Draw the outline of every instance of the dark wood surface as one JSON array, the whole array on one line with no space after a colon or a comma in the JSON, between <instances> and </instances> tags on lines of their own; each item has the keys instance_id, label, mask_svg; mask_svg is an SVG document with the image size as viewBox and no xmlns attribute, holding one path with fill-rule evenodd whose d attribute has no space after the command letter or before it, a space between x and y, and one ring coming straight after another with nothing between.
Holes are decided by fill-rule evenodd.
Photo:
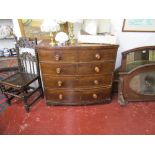
<instances>
[{"instance_id":1,"label":"dark wood surface","mask_svg":"<svg viewBox=\"0 0 155 155\"><path fill-rule=\"evenodd\" d=\"M149 50L155 50L155 46L145 46L143 47L136 48L123 52L122 55L122 61L119 73L119 80L118 97L118 101L121 105L125 105L130 101L153 101L155 100L155 96L154 94L150 94L150 95L146 93L147 94L141 94L141 93L137 91L137 92L132 89L130 85L131 80L136 76L142 74L146 73L146 76L148 72L154 72L155 70L155 61L146 61L146 63L136 66L132 67L129 71L127 68L128 68L128 65L133 65L131 64L127 64L127 55L131 53L137 53L135 54L143 53L143 51L149 52ZM140 81L140 78L135 85L135 87L137 86L136 90L137 89L138 91L138 85ZM141 83L141 85L145 85L145 83ZM146 59L142 57L140 57L143 59ZM139 59L138 62L140 61Z\"/></svg>"},{"instance_id":2,"label":"dark wood surface","mask_svg":"<svg viewBox=\"0 0 155 155\"><path fill-rule=\"evenodd\" d=\"M43 75L44 82L44 86L47 88L66 88L67 90L68 86L70 88L76 88L91 87L95 87L106 86L111 85L112 81L112 74L106 74L104 75L96 75L98 76L94 75L93 77L91 76L73 76L75 75L69 76L55 76Z\"/></svg>"},{"instance_id":3,"label":"dark wood surface","mask_svg":"<svg viewBox=\"0 0 155 155\"><path fill-rule=\"evenodd\" d=\"M28 113L31 106L35 101L41 97L43 97L43 92L41 80L37 53L36 54L35 47L38 41L35 39L31 39L23 37L21 39L20 37L16 44L17 53L18 63L18 69L17 73L14 74L1 81L0 82L0 87L3 93L8 100L8 104L11 104L11 100L15 97L22 99L24 104L25 109ZM36 98L32 98L32 94L37 93ZM29 48L31 52L28 52L28 48ZM31 53L33 50L34 54ZM21 50L22 47L22 52ZM33 83L36 82L35 84ZM31 100L30 98L31 96Z\"/></svg>"},{"instance_id":4,"label":"dark wood surface","mask_svg":"<svg viewBox=\"0 0 155 155\"><path fill-rule=\"evenodd\" d=\"M82 105L99 103L108 102L110 101L111 94L111 90L116 57L117 53L118 45L100 44L85 44L67 45L62 47L58 46L53 47L49 45L49 42L44 41L36 47L37 48L41 70L47 104L52 105Z\"/></svg>"},{"instance_id":5,"label":"dark wood surface","mask_svg":"<svg viewBox=\"0 0 155 155\"><path fill-rule=\"evenodd\" d=\"M49 100L47 101L52 103L50 104L61 105L83 105L99 103L101 104L102 103L105 101L110 101L110 95L109 95L111 92L110 88L101 88L103 87L98 88L94 88L90 89L89 87L86 89L74 89L76 90L68 89L65 90L61 89L45 89L46 99Z\"/></svg>"}]
</instances>

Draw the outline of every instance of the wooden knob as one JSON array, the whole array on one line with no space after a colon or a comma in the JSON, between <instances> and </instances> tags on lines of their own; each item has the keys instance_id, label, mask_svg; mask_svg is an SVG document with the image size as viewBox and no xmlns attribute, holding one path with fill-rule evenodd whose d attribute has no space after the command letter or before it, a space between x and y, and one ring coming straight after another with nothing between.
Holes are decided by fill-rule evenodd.
<instances>
[{"instance_id":1,"label":"wooden knob","mask_svg":"<svg viewBox=\"0 0 155 155\"><path fill-rule=\"evenodd\" d=\"M97 99L97 94L93 94L93 98L96 99Z\"/></svg>"},{"instance_id":2,"label":"wooden knob","mask_svg":"<svg viewBox=\"0 0 155 155\"><path fill-rule=\"evenodd\" d=\"M59 74L61 73L61 68L56 68L56 73Z\"/></svg>"},{"instance_id":3,"label":"wooden knob","mask_svg":"<svg viewBox=\"0 0 155 155\"><path fill-rule=\"evenodd\" d=\"M59 94L59 99L62 100L63 99L63 95L61 94Z\"/></svg>"},{"instance_id":4,"label":"wooden knob","mask_svg":"<svg viewBox=\"0 0 155 155\"><path fill-rule=\"evenodd\" d=\"M55 55L55 60L58 61L60 60L60 55Z\"/></svg>"},{"instance_id":5,"label":"wooden knob","mask_svg":"<svg viewBox=\"0 0 155 155\"><path fill-rule=\"evenodd\" d=\"M95 72L99 73L100 71L99 67L96 67L94 68Z\"/></svg>"},{"instance_id":6,"label":"wooden knob","mask_svg":"<svg viewBox=\"0 0 155 155\"><path fill-rule=\"evenodd\" d=\"M62 81L58 81L58 86L61 87L62 85Z\"/></svg>"},{"instance_id":7,"label":"wooden knob","mask_svg":"<svg viewBox=\"0 0 155 155\"><path fill-rule=\"evenodd\" d=\"M95 54L95 58L99 60L101 58L100 54L96 53L98 54Z\"/></svg>"},{"instance_id":8,"label":"wooden knob","mask_svg":"<svg viewBox=\"0 0 155 155\"><path fill-rule=\"evenodd\" d=\"M94 84L98 85L99 83L99 81L98 80L94 80Z\"/></svg>"}]
</instances>

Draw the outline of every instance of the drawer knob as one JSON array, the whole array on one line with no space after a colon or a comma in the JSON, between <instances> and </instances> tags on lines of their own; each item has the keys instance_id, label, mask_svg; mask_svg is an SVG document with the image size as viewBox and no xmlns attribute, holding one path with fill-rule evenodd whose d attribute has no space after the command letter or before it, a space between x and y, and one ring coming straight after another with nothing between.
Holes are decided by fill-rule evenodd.
<instances>
[{"instance_id":1,"label":"drawer knob","mask_svg":"<svg viewBox=\"0 0 155 155\"><path fill-rule=\"evenodd\" d=\"M60 60L60 55L55 55L55 60L58 61Z\"/></svg>"},{"instance_id":2,"label":"drawer knob","mask_svg":"<svg viewBox=\"0 0 155 155\"><path fill-rule=\"evenodd\" d=\"M62 85L62 81L58 81L58 86L61 87Z\"/></svg>"},{"instance_id":3,"label":"drawer knob","mask_svg":"<svg viewBox=\"0 0 155 155\"><path fill-rule=\"evenodd\" d=\"M99 73L100 72L100 68L98 67L96 67L94 68L95 72Z\"/></svg>"},{"instance_id":4,"label":"drawer knob","mask_svg":"<svg viewBox=\"0 0 155 155\"><path fill-rule=\"evenodd\" d=\"M96 99L97 99L98 95L97 97L97 94L93 94L93 98Z\"/></svg>"},{"instance_id":5,"label":"drawer knob","mask_svg":"<svg viewBox=\"0 0 155 155\"><path fill-rule=\"evenodd\" d=\"M61 94L59 94L59 99L62 100L63 99L63 95Z\"/></svg>"},{"instance_id":6,"label":"drawer knob","mask_svg":"<svg viewBox=\"0 0 155 155\"><path fill-rule=\"evenodd\" d=\"M96 53L98 54L95 54L95 58L99 60L101 58L100 54Z\"/></svg>"},{"instance_id":7,"label":"drawer knob","mask_svg":"<svg viewBox=\"0 0 155 155\"><path fill-rule=\"evenodd\" d=\"M56 73L59 74L61 73L61 68L56 68Z\"/></svg>"},{"instance_id":8,"label":"drawer knob","mask_svg":"<svg viewBox=\"0 0 155 155\"><path fill-rule=\"evenodd\" d=\"M94 84L98 85L99 83L99 81L98 80L94 80Z\"/></svg>"}]
</instances>

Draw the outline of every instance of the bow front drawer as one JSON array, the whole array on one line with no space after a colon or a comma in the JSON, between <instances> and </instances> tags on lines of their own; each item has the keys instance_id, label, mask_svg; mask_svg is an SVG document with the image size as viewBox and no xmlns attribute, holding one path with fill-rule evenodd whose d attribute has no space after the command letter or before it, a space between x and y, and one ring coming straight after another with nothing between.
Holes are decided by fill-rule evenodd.
<instances>
[{"instance_id":1,"label":"bow front drawer","mask_svg":"<svg viewBox=\"0 0 155 155\"><path fill-rule=\"evenodd\" d=\"M104 87L111 85L112 85L112 78L111 74L107 74L106 76L106 74L103 76L104 75L100 76L92 76L94 77L86 76L76 76L78 77L72 76L67 77L63 76L55 76L43 75L44 86L48 88L78 88L93 87L91 88L95 87L106 86Z\"/></svg>"}]
</instances>

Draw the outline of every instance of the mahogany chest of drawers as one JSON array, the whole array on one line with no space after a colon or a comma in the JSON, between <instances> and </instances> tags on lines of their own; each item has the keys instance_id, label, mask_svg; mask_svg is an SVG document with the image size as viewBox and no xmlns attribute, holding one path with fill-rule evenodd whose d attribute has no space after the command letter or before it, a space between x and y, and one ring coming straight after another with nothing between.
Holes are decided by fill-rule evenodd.
<instances>
[{"instance_id":1,"label":"mahogany chest of drawers","mask_svg":"<svg viewBox=\"0 0 155 155\"><path fill-rule=\"evenodd\" d=\"M97 103L100 104L105 103L110 101L111 97L111 91L113 78L113 74L115 66L116 55L117 53L118 45L112 45L90 44L78 44L73 46L69 45L60 47L60 46L51 47L48 42L42 41L37 47L38 54L42 77L43 82L46 101L48 105L82 105L93 104Z\"/></svg>"}]
</instances>

